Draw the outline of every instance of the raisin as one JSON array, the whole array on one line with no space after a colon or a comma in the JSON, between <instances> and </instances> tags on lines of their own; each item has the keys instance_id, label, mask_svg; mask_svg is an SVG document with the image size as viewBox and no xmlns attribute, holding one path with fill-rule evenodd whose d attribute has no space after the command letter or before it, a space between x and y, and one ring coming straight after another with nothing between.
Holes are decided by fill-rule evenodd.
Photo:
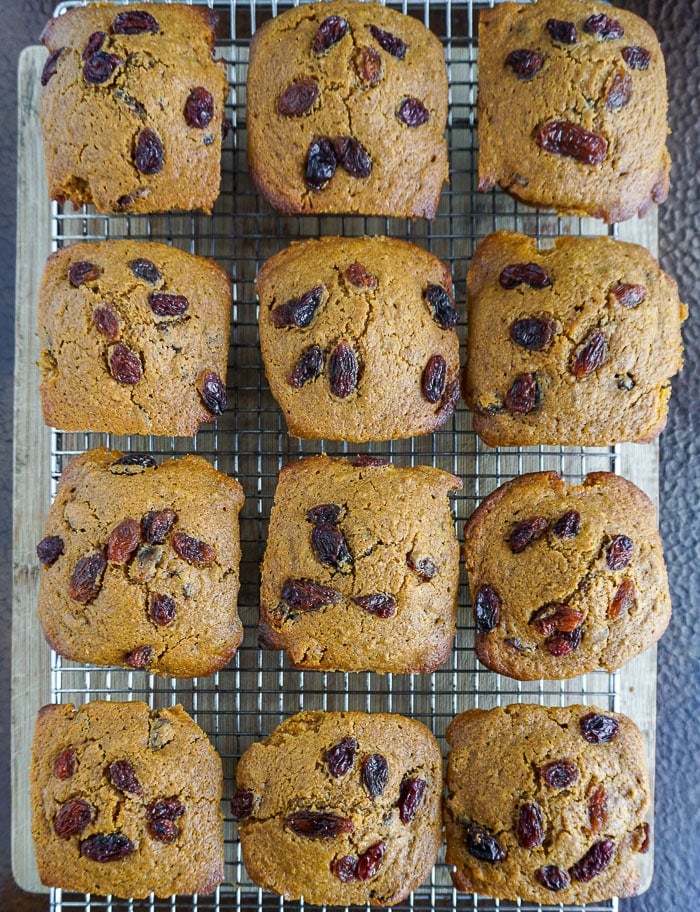
<instances>
[{"instance_id":1,"label":"raisin","mask_svg":"<svg viewBox=\"0 0 700 912\"><path fill-rule=\"evenodd\" d=\"M650 826L648 822L644 822L640 828L642 833L641 838L641 842L637 851L641 854L645 854L649 851L650 845Z\"/></svg>"},{"instance_id":2,"label":"raisin","mask_svg":"<svg viewBox=\"0 0 700 912\"><path fill-rule=\"evenodd\" d=\"M579 512L573 509L566 512L554 522L552 529L555 536L561 540L569 539L574 537L579 533L581 516Z\"/></svg>"},{"instance_id":3,"label":"raisin","mask_svg":"<svg viewBox=\"0 0 700 912\"><path fill-rule=\"evenodd\" d=\"M96 307L93 312L93 321L95 326L99 332L112 342L119 337L121 324L118 315L109 307Z\"/></svg>"},{"instance_id":4,"label":"raisin","mask_svg":"<svg viewBox=\"0 0 700 912\"><path fill-rule=\"evenodd\" d=\"M39 560L45 567L51 567L64 552L64 540L59 536L47 536L39 542L36 548L36 553Z\"/></svg>"},{"instance_id":5,"label":"raisin","mask_svg":"<svg viewBox=\"0 0 700 912\"><path fill-rule=\"evenodd\" d=\"M334 15L328 17L322 21L316 33L312 47L313 51L316 55L321 55L325 53L333 46L341 40L348 31L348 23L343 17Z\"/></svg>"},{"instance_id":6,"label":"raisin","mask_svg":"<svg viewBox=\"0 0 700 912\"><path fill-rule=\"evenodd\" d=\"M630 284L618 283L613 287L611 292L620 304L626 307L632 308L636 307L644 301L646 297L646 288L638 284Z\"/></svg>"},{"instance_id":7,"label":"raisin","mask_svg":"<svg viewBox=\"0 0 700 912\"><path fill-rule=\"evenodd\" d=\"M155 284L162 279L162 274L155 264L150 260L143 258L137 258L130 261L129 266L132 272L136 277L144 280L151 284Z\"/></svg>"},{"instance_id":8,"label":"raisin","mask_svg":"<svg viewBox=\"0 0 700 912\"><path fill-rule=\"evenodd\" d=\"M603 785L599 784L590 795L588 801L588 815L591 833L595 834L601 831L604 827L607 821L607 796L606 791Z\"/></svg>"},{"instance_id":9,"label":"raisin","mask_svg":"<svg viewBox=\"0 0 700 912\"><path fill-rule=\"evenodd\" d=\"M543 517L539 516L535 516L523 520L517 523L511 531L508 541L512 553L517 554L521 553L528 545L542 537L546 531L548 526L548 521Z\"/></svg>"},{"instance_id":10,"label":"raisin","mask_svg":"<svg viewBox=\"0 0 700 912\"><path fill-rule=\"evenodd\" d=\"M629 74L623 71L618 71L613 77L606 96L605 106L610 112L615 112L627 105L633 94L633 83Z\"/></svg>"},{"instance_id":11,"label":"raisin","mask_svg":"<svg viewBox=\"0 0 700 912\"><path fill-rule=\"evenodd\" d=\"M231 812L235 820L241 820L246 819L252 815L254 804L254 793L248 789L239 789L230 799Z\"/></svg>"},{"instance_id":12,"label":"raisin","mask_svg":"<svg viewBox=\"0 0 700 912\"><path fill-rule=\"evenodd\" d=\"M416 815L424 794L427 784L424 779L417 777L408 777L403 780L401 784L398 804L400 820L405 824L412 822Z\"/></svg>"},{"instance_id":13,"label":"raisin","mask_svg":"<svg viewBox=\"0 0 700 912\"><path fill-rule=\"evenodd\" d=\"M408 49L408 45L400 38L374 25L370 25L369 28L371 34L382 48L388 53L402 61Z\"/></svg>"},{"instance_id":14,"label":"raisin","mask_svg":"<svg viewBox=\"0 0 700 912\"><path fill-rule=\"evenodd\" d=\"M138 355L120 341L108 348L108 360L110 372L115 380L126 385L135 385L141 380L143 372L142 364Z\"/></svg>"},{"instance_id":15,"label":"raisin","mask_svg":"<svg viewBox=\"0 0 700 912\"><path fill-rule=\"evenodd\" d=\"M321 190L335 174L337 164L337 160L333 145L327 137L322 137L313 141L308 148L306 163L306 185L313 190Z\"/></svg>"},{"instance_id":16,"label":"raisin","mask_svg":"<svg viewBox=\"0 0 700 912\"><path fill-rule=\"evenodd\" d=\"M351 137L339 137L334 140L333 146L337 162L353 177L360 179L368 178L372 170L372 162L369 154L359 141Z\"/></svg>"},{"instance_id":17,"label":"raisin","mask_svg":"<svg viewBox=\"0 0 700 912\"><path fill-rule=\"evenodd\" d=\"M623 37L624 33L624 29L621 23L617 20L611 18L606 15L601 13L592 15L584 22L583 30L590 34L596 34L606 41Z\"/></svg>"},{"instance_id":18,"label":"raisin","mask_svg":"<svg viewBox=\"0 0 700 912\"><path fill-rule=\"evenodd\" d=\"M508 290L514 289L520 285L525 284L534 289L541 289L552 285L552 280L543 268L535 263L517 263L506 266L501 272L499 276L499 282L502 287Z\"/></svg>"},{"instance_id":19,"label":"raisin","mask_svg":"<svg viewBox=\"0 0 700 912\"><path fill-rule=\"evenodd\" d=\"M96 834L92 835L82 842L80 848L81 856L93 861L103 863L121 860L131 855L135 850L135 844L125 835L118 832L114 832L106 834Z\"/></svg>"},{"instance_id":20,"label":"raisin","mask_svg":"<svg viewBox=\"0 0 700 912\"><path fill-rule=\"evenodd\" d=\"M324 586L308 579L288 579L283 585L281 594L282 600L288 604L291 609L302 611L310 611L317 610L326 605L338 603L342 597L340 593L330 587Z\"/></svg>"},{"instance_id":21,"label":"raisin","mask_svg":"<svg viewBox=\"0 0 700 912\"><path fill-rule=\"evenodd\" d=\"M624 60L631 69L642 70L646 70L650 66L651 60L651 53L646 49L640 46L627 46L622 49L621 53Z\"/></svg>"},{"instance_id":22,"label":"raisin","mask_svg":"<svg viewBox=\"0 0 700 912\"><path fill-rule=\"evenodd\" d=\"M484 862L495 863L503 861L506 857L506 852L491 831L484 827L473 823L465 826L465 840L467 851L474 857Z\"/></svg>"},{"instance_id":23,"label":"raisin","mask_svg":"<svg viewBox=\"0 0 700 912\"><path fill-rule=\"evenodd\" d=\"M419 558L416 560L413 556L413 551L406 556L407 565L423 582L428 581L438 574L438 567L434 561L428 557Z\"/></svg>"},{"instance_id":24,"label":"raisin","mask_svg":"<svg viewBox=\"0 0 700 912\"><path fill-rule=\"evenodd\" d=\"M148 820L163 819L175 820L182 816L185 812L185 807L180 800L174 797L157 799L151 802L146 809L146 816Z\"/></svg>"},{"instance_id":25,"label":"raisin","mask_svg":"<svg viewBox=\"0 0 700 912\"><path fill-rule=\"evenodd\" d=\"M629 373L622 376L616 374L617 384L618 389L627 391L631 391L635 386L635 382Z\"/></svg>"},{"instance_id":26,"label":"raisin","mask_svg":"<svg viewBox=\"0 0 700 912\"><path fill-rule=\"evenodd\" d=\"M273 324L276 328L284 328L292 326L300 328L307 328L313 320L323 300L323 296L326 289L324 285L317 285L297 298L290 299L274 308L271 312L271 317Z\"/></svg>"},{"instance_id":27,"label":"raisin","mask_svg":"<svg viewBox=\"0 0 700 912\"><path fill-rule=\"evenodd\" d=\"M355 353L348 343L340 342L331 353L328 366L330 388L333 395L339 398L345 398L350 395L357 386L359 370L358 362Z\"/></svg>"},{"instance_id":28,"label":"raisin","mask_svg":"<svg viewBox=\"0 0 700 912\"><path fill-rule=\"evenodd\" d=\"M372 86L377 85L381 78L382 72L382 63L380 54L374 48L364 47L360 47L355 52L354 57L355 69L360 79L364 82Z\"/></svg>"},{"instance_id":29,"label":"raisin","mask_svg":"<svg viewBox=\"0 0 700 912\"><path fill-rule=\"evenodd\" d=\"M91 34L82 53L81 58L84 61L93 55L96 51L100 50L107 36L106 32L100 31L96 31Z\"/></svg>"},{"instance_id":30,"label":"raisin","mask_svg":"<svg viewBox=\"0 0 700 912\"><path fill-rule=\"evenodd\" d=\"M412 96L408 96L402 100L397 109L397 116L400 121L410 127L414 128L423 125L429 120L430 112L420 100Z\"/></svg>"},{"instance_id":31,"label":"raisin","mask_svg":"<svg viewBox=\"0 0 700 912\"><path fill-rule=\"evenodd\" d=\"M225 140L233 129L233 124L231 119L227 118L223 118L222 123L222 139Z\"/></svg>"},{"instance_id":32,"label":"raisin","mask_svg":"<svg viewBox=\"0 0 700 912\"><path fill-rule=\"evenodd\" d=\"M207 567L216 561L216 551L213 546L201 540L188 535L183 532L178 532L173 535L171 540L172 546L178 556L189 563L201 567Z\"/></svg>"},{"instance_id":33,"label":"raisin","mask_svg":"<svg viewBox=\"0 0 700 912\"><path fill-rule=\"evenodd\" d=\"M123 59L116 55L107 53L103 51L99 50L87 57L83 66L83 77L86 83L93 85L99 85L107 82L117 68L123 64Z\"/></svg>"},{"instance_id":34,"label":"raisin","mask_svg":"<svg viewBox=\"0 0 700 912\"><path fill-rule=\"evenodd\" d=\"M110 472L113 474L138 474L147 468L157 468L157 463L153 456L143 453L128 453L115 460L110 466Z\"/></svg>"},{"instance_id":35,"label":"raisin","mask_svg":"<svg viewBox=\"0 0 700 912\"><path fill-rule=\"evenodd\" d=\"M607 614L612 619L617 619L621 614L629 612L635 603L635 585L632 579L626 577L621 583L612 599Z\"/></svg>"},{"instance_id":36,"label":"raisin","mask_svg":"<svg viewBox=\"0 0 700 912\"><path fill-rule=\"evenodd\" d=\"M565 870L553 865L548 865L538 869L535 873L536 880L545 888L553 892L557 892L570 887L570 879L569 875Z\"/></svg>"},{"instance_id":37,"label":"raisin","mask_svg":"<svg viewBox=\"0 0 700 912\"><path fill-rule=\"evenodd\" d=\"M170 507L159 511L152 511L146 514L142 520L142 534L145 541L149 544L163 544L167 535L168 535L177 519L177 514Z\"/></svg>"},{"instance_id":38,"label":"raisin","mask_svg":"<svg viewBox=\"0 0 700 912\"><path fill-rule=\"evenodd\" d=\"M579 770L575 763L566 759L549 762L540 769L540 773L547 786L558 789L567 788L579 779Z\"/></svg>"},{"instance_id":39,"label":"raisin","mask_svg":"<svg viewBox=\"0 0 700 912\"><path fill-rule=\"evenodd\" d=\"M502 602L500 597L494 588L489 585L483 585L477 592L474 604L474 613L476 628L479 633L488 633L497 627L500 620Z\"/></svg>"},{"instance_id":40,"label":"raisin","mask_svg":"<svg viewBox=\"0 0 700 912\"><path fill-rule=\"evenodd\" d=\"M78 261L71 264L68 275L71 285L78 287L86 282L97 280L102 274L102 268L95 264L84 261Z\"/></svg>"},{"instance_id":41,"label":"raisin","mask_svg":"<svg viewBox=\"0 0 700 912\"><path fill-rule=\"evenodd\" d=\"M130 667L139 670L143 670L148 667L153 657L154 651L153 647L149 645L141 645L125 655L125 664Z\"/></svg>"},{"instance_id":42,"label":"raisin","mask_svg":"<svg viewBox=\"0 0 700 912\"><path fill-rule=\"evenodd\" d=\"M600 165L607 157L608 142L602 135L587 130L576 123L560 120L554 120L544 124L537 132L537 142L544 150L555 154L571 158L579 163L594 166Z\"/></svg>"},{"instance_id":43,"label":"raisin","mask_svg":"<svg viewBox=\"0 0 700 912\"><path fill-rule=\"evenodd\" d=\"M351 820L339 816L330 812L306 810L301 810L286 817L284 823L285 828L298 835L313 839L328 839L354 832L354 826Z\"/></svg>"},{"instance_id":44,"label":"raisin","mask_svg":"<svg viewBox=\"0 0 700 912\"><path fill-rule=\"evenodd\" d=\"M564 44L571 45L577 43L577 32L575 24L570 21L549 18L546 23L546 27L553 41Z\"/></svg>"},{"instance_id":45,"label":"raisin","mask_svg":"<svg viewBox=\"0 0 700 912\"><path fill-rule=\"evenodd\" d=\"M107 560L117 563L125 563L137 549L141 539L141 524L136 520L128 518L121 521L110 533L107 546Z\"/></svg>"},{"instance_id":46,"label":"raisin","mask_svg":"<svg viewBox=\"0 0 700 912\"><path fill-rule=\"evenodd\" d=\"M453 328L458 323L458 314L454 306L452 299L444 287L438 284L428 284L424 293L427 302L431 310L434 321L443 329L448 330Z\"/></svg>"},{"instance_id":47,"label":"raisin","mask_svg":"<svg viewBox=\"0 0 700 912\"><path fill-rule=\"evenodd\" d=\"M367 848L359 857L356 870L356 876L357 880L363 882L368 880L375 876L378 872L384 857L386 850L386 843L382 840Z\"/></svg>"},{"instance_id":48,"label":"raisin","mask_svg":"<svg viewBox=\"0 0 700 912\"><path fill-rule=\"evenodd\" d=\"M335 504L321 504L307 510L306 515L306 519L310 522L315 524L324 523L336 524L340 517L341 511L341 507Z\"/></svg>"},{"instance_id":49,"label":"raisin","mask_svg":"<svg viewBox=\"0 0 700 912\"><path fill-rule=\"evenodd\" d=\"M569 632L557 632L550 635L545 642L546 647L550 654L556 657L563 657L572 653L580 646L582 638L582 628L578 627Z\"/></svg>"},{"instance_id":50,"label":"raisin","mask_svg":"<svg viewBox=\"0 0 700 912\"><path fill-rule=\"evenodd\" d=\"M181 295L155 292L151 292L148 296L148 301L151 308L154 313L159 316L181 316L185 314L189 308L189 302L186 296Z\"/></svg>"},{"instance_id":51,"label":"raisin","mask_svg":"<svg viewBox=\"0 0 700 912\"><path fill-rule=\"evenodd\" d=\"M331 863L331 872L343 883L354 883L357 879L357 867L358 863L357 859L352 856L347 855L334 859Z\"/></svg>"},{"instance_id":52,"label":"raisin","mask_svg":"<svg viewBox=\"0 0 700 912\"><path fill-rule=\"evenodd\" d=\"M70 598L82 604L87 604L99 594L106 566L106 559L103 552L99 551L86 555L78 560L71 575L69 583L69 592Z\"/></svg>"},{"instance_id":53,"label":"raisin","mask_svg":"<svg viewBox=\"0 0 700 912\"><path fill-rule=\"evenodd\" d=\"M523 80L527 80L533 77L541 70L544 63L544 59L543 55L536 51L527 49L516 49L508 54L505 61L506 66L510 67L518 78Z\"/></svg>"},{"instance_id":54,"label":"raisin","mask_svg":"<svg viewBox=\"0 0 700 912\"><path fill-rule=\"evenodd\" d=\"M579 628L583 622L585 618L583 613L566 605L557 603L552 603L541 607L533 612L528 623L533 626L542 634L546 636L554 632L569 633Z\"/></svg>"},{"instance_id":55,"label":"raisin","mask_svg":"<svg viewBox=\"0 0 700 912\"><path fill-rule=\"evenodd\" d=\"M277 110L280 115L288 117L298 117L308 112L319 98L320 90L318 83L313 78L300 78L291 83L279 96L277 104Z\"/></svg>"},{"instance_id":56,"label":"raisin","mask_svg":"<svg viewBox=\"0 0 700 912\"><path fill-rule=\"evenodd\" d=\"M512 323L510 329L510 338L516 344L529 351L541 351L549 347L556 331L556 324L554 320L548 317L533 317L520 318Z\"/></svg>"},{"instance_id":57,"label":"raisin","mask_svg":"<svg viewBox=\"0 0 700 912\"><path fill-rule=\"evenodd\" d=\"M344 535L333 523L319 523L313 526L311 534L311 547L317 559L323 564L346 572L353 563L353 559L348 548Z\"/></svg>"},{"instance_id":58,"label":"raisin","mask_svg":"<svg viewBox=\"0 0 700 912\"><path fill-rule=\"evenodd\" d=\"M134 152L134 163L136 168L139 172L147 175L151 175L160 172L163 166L163 147L162 142L157 134L149 128L145 128L139 133Z\"/></svg>"},{"instance_id":59,"label":"raisin","mask_svg":"<svg viewBox=\"0 0 700 912\"><path fill-rule=\"evenodd\" d=\"M372 290L376 289L377 285L377 277L369 272L360 262L354 262L347 267L343 273L344 278L352 285L359 288L366 288Z\"/></svg>"},{"instance_id":60,"label":"raisin","mask_svg":"<svg viewBox=\"0 0 700 912\"><path fill-rule=\"evenodd\" d=\"M522 414L527 414L538 408L539 392L537 381L532 373L525 373L517 376L506 395L505 404L507 410L511 415Z\"/></svg>"},{"instance_id":61,"label":"raisin","mask_svg":"<svg viewBox=\"0 0 700 912\"><path fill-rule=\"evenodd\" d=\"M361 468L366 467L383 467L391 464L390 460L379 457L369 454L360 454L353 459L351 463L353 467L357 467Z\"/></svg>"},{"instance_id":62,"label":"raisin","mask_svg":"<svg viewBox=\"0 0 700 912\"><path fill-rule=\"evenodd\" d=\"M57 70L58 61L65 48L61 47L51 52L44 65L41 76L41 85L45 87L51 78L56 74Z\"/></svg>"},{"instance_id":63,"label":"raisin","mask_svg":"<svg viewBox=\"0 0 700 912\"><path fill-rule=\"evenodd\" d=\"M545 835L544 820L541 807L536 803L525 803L520 806L517 830L517 836L519 847L527 849L532 849L541 845L544 841Z\"/></svg>"},{"instance_id":64,"label":"raisin","mask_svg":"<svg viewBox=\"0 0 700 912\"><path fill-rule=\"evenodd\" d=\"M447 367L447 363L442 355L436 354L430 357L423 371L421 379L421 390L424 397L427 401L433 404L439 402L445 390Z\"/></svg>"},{"instance_id":65,"label":"raisin","mask_svg":"<svg viewBox=\"0 0 700 912\"><path fill-rule=\"evenodd\" d=\"M583 882L588 882L601 873L610 863L615 852L615 842L611 839L603 839L593 844L586 854L577 862L569 868L569 874L572 880Z\"/></svg>"},{"instance_id":66,"label":"raisin","mask_svg":"<svg viewBox=\"0 0 700 912\"><path fill-rule=\"evenodd\" d=\"M65 780L71 778L74 774L76 766L77 758L76 750L71 746L60 752L55 759L53 768L54 776L60 780Z\"/></svg>"},{"instance_id":67,"label":"raisin","mask_svg":"<svg viewBox=\"0 0 700 912\"><path fill-rule=\"evenodd\" d=\"M526 645L518 637L508 637L504 639L504 643L509 646L521 652L532 652L536 651L537 647L536 645Z\"/></svg>"},{"instance_id":68,"label":"raisin","mask_svg":"<svg viewBox=\"0 0 700 912\"><path fill-rule=\"evenodd\" d=\"M197 390L203 403L209 412L216 416L220 416L226 411L227 405L227 394L225 384L216 372L208 371L203 374L197 384Z\"/></svg>"},{"instance_id":69,"label":"raisin","mask_svg":"<svg viewBox=\"0 0 700 912\"><path fill-rule=\"evenodd\" d=\"M122 34L133 35L143 33L149 33L153 34L158 33L159 29L158 23L154 17L148 12L140 10L128 10L118 14L115 18L112 27L112 32L116 34Z\"/></svg>"},{"instance_id":70,"label":"raisin","mask_svg":"<svg viewBox=\"0 0 700 912\"><path fill-rule=\"evenodd\" d=\"M61 805L54 819L54 829L59 838L66 839L79 834L95 819L96 809L84 799L75 797Z\"/></svg>"},{"instance_id":71,"label":"raisin","mask_svg":"<svg viewBox=\"0 0 700 912\"><path fill-rule=\"evenodd\" d=\"M129 577L136 582L144 583L152 579L158 566L162 560L164 555L164 548L160 546L141 545L138 550L134 559L129 566Z\"/></svg>"},{"instance_id":72,"label":"raisin","mask_svg":"<svg viewBox=\"0 0 700 912\"><path fill-rule=\"evenodd\" d=\"M367 756L362 763L362 781L370 796L373 801L383 793L388 783L389 775L389 767L386 759L382 754L375 753Z\"/></svg>"},{"instance_id":73,"label":"raisin","mask_svg":"<svg viewBox=\"0 0 700 912\"><path fill-rule=\"evenodd\" d=\"M624 535L616 535L606 549L606 563L610 570L617 571L624 569L629 565L633 554L634 546L633 541L628 537Z\"/></svg>"},{"instance_id":74,"label":"raisin","mask_svg":"<svg viewBox=\"0 0 700 912\"><path fill-rule=\"evenodd\" d=\"M325 752L324 756L329 768L330 775L336 778L342 777L353 767L358 744L355 738L351 737L346 737Z\"/></svg>"},{"instance_id":75,"label":"raisin","mask_svg":"<svg viewBox=\"0 0 700 912\"><path fill-rule=\"evenodd\" d=\"M167 818L160 818L147 822L147 829L150 836L160 842L167 844L174 842L179 835L180 831L179 827L175 821Z\"/></svg>"},{"instance_id":76,"label":"raisin","mask_svg":"<svg viewBox=\"0 0 700 912\"><path fill-rule=\"evenodd\" d=\"M369 613L377 617L384 619L394 616L396 613L396 600L394 596L386 593L374 593L363 596L353 597L353 602Z\"/></svg>"},{"instance_id":77,"label":"raisin","mask_svg":"<svg viewBox=\"0 0 700 912\"><path fill-rule=\"evenodd\" d=\"M200 129L205 129L213 119L215 111L214 100L210 92L205 88L201 86L197 86L191 90L186 100L184 110L184 117L186 122L190 127Z\"/></svg>"},{"instance_id":78,"label":"raisin","mask_svg":"<svg viewBox=\"0 0 700 912\"><path fill-rule=\"evenodd\" d=\"M151 619L157 626L161 627L166 626L173 622L176 616L176 604L173 598L167 595L151 592L149 602L149 615Z\"/></svg>"},{"instance_id":79,"label":"raisin","mask_svg":"<svg viewBox=\"0 0 700 912\"><path fill-rule=\"evenodd\" d=\"M135 771L131 763L127 760L118 760L111 763L108 768L108 775L115 787L128 794L143 796L144 791L136 776Z\"/></svg>"},{"instance_id":80,"label":"raisin","mask_svg":"<svg viewBox=\"0 0 700 912\"><path fill-rule=\"evenodd\" d=\"M586 741L593 744L599 744L608 742L614 739L618 733L619 729L619 722L612 717L592 712L580 718L580 724L581 732Z\"/></svg>"}]
</instances>

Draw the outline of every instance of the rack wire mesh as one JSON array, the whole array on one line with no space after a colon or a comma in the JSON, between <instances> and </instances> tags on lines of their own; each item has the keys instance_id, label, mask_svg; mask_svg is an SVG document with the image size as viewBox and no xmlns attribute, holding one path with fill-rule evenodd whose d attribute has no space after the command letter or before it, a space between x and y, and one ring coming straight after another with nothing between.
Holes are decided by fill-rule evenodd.
<instances>
[{"instance_id":1,"label":"rack wire mesh","mask_svg":"<svg viewBox=\"0 0 700 912\"><path fill-rule=\"evenodd\" d=\"M429 437L361 446L290 438L266 383L257 339L257 307L253 283L261 263L294 240L322 235L388 234L424 246L451 265L458 304L464 309L466 272L474 246L489 232L500 229L523 231L548 247L561 234L595 235L606 229L594 220L562 218L522 206L501 192L477 193L476 167L477 11L495 0L388 0L389 5L422 20L444 43L449 80L449 187L444 190L437 219L431 224L393 219L333 216L284 217L274 214L252 189L246 167L246 76L250 37L261 22L291 6L290 0L201 0L221 15L216 53L227 62L230 86L227 108L235 129L222 154L222 192L211 217L197 213L150 216L98 216L88 207L75 211L52 205L52 241L54 249L76 241L126 237L167 242L188 251L216 259L232 275L234 287L228 381L230 410L214 426L201 430L193 440L53 432L51 462L52 493L70 457L98 445L164 455L196 451L216 467L237 477L245 489L246 503L241 515L242 562L239 610L245 626L245 641L229 667L206 679L163 680L140 672L75 665L51 653L51 691L54 701L79 704L95 699L144 700L156 708L180 702L206 732L223 759L226 795L233 793L236 760L250 744L267 736L284 718L303 709L387 711L404 713L426 723L444 747L445 726L459 711L523 701L559 705L581 702L617 709L618 676L600 672L561 682L517 682L486 671L476 660L467 586L461 579L457 641L445 668L430 675L394 675L300 672L288 669L283 655L257 647L258 569L264 549L268 518L280 467L299 456L321 452L338 455L368 452L388 457L398 465L432 464L460 476L465 486L454 498L456 533L479 502L501 483L523 472L553 469L574 482L593 470L616 471L615 448L488 448L472 433L470 414L461 405L450 423ZM51 910L104 910L108 912L147 910L303 910L305 905L262 893L247 877L231 815L225 824L226 882L211 896L138 901L51 891ZM442 855L428 882L396 909L489 912L564 908L456 894ZM617 899L600 904L565 907L596 912L617 912ZM69 0L56 6L56 15L83 3Z\"/></svg>"}]
</instances>

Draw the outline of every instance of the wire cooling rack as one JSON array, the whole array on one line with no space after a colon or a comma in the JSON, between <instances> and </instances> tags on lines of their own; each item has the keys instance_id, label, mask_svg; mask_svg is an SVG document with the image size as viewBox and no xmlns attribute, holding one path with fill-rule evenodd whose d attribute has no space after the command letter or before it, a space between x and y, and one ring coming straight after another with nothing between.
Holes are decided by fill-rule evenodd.
<instances>
[{"instance_id":1,"label":"wire cooling rack","mask_svg":"<svg viewBox=\"0 0 700 912\"><path fill-rule=\"evenodd\" d=\"M398 465L431 464L459 475L465 487L454 498L455 528L460 537L464 522L481 500L503 482L523 472L552 469L577 482L589 471L616 471L615 449L545 447L492 449L482 445L472 432L470 416L462 404L449 424L431 436L368 446L291 439L266 383L259 350L254 280L261 263L294 240L322 235L385 234L410 240L443 258L452 268L458 305L464 314L466 272L474 246L489 232L499 229L524 231L546 247L562 234L595 235L606 229L599 222L535 212L499 192L477 193L476 167L477 13L494 2L472 0L388 4L423 21L444 42L449 78L449 186L444 190L438 215L432 224L384 218L342 217L282 217L274 214L252 189L246 167L246 77L250 37L261 22L292 5L288 1L208 2L221 16L217 54L227 61L230 87L227 113L234 125L233 137L224 144L221 193L212 215L97 216L88 207L77 212L52 205L52 241L54 249L76 241L126 237L161 241L217 260L234 279L228 378L229 411L212 427L201 430L194 440L53 432L51 461L52 493L70 457L99 445L166 456L195 451L241 481L247 498L241 515L242 553L239 611L245 626L245 641L229 667L211 677L189 681L164 680L138 672L75 665L51 653L51 699L79 704L93 699L144 700L156 708L180 702L205 730L224 761L225 797L233 793L236 760L250 744L268 735L284 718L303 709L387 711L407 714L427 724L445 747L444 732L453 715L472 707L489 707L521 701L561 705L577 702L593 703L610 710L617 709L618 676L600 672L561 682L517 682L486 671L476 660L467 586L461 579L458 634L451 658L443 669L430 675L390 675L299 672L288 669L283 654L257 648L259 569L278 472L284 464L302 455L323 452L336 455L370 452L391 458ZM128 901L51 891L51 910L109 910L303 910L304 903L290 903L261 891L246 877L235 828L225 807L226 881L211 897L174 897L168 900ZM401 910L524 910L542 910L538 904L511 903L455 893L442 855L428 882L397 908ZM602 904L566 907L597 912L618 909L617 899ZM56 9L56 15L81 3L64 1Z\"/></svg>"}]
</instances>

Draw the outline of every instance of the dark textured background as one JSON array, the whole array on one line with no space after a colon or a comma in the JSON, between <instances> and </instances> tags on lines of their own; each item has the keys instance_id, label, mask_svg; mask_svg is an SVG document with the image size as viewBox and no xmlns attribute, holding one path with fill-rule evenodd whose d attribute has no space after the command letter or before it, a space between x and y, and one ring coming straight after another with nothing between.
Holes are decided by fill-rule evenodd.
<instances>
[{"instance_id":1,"label":"dark textured background","mask_svg":"<svg viewBox=\"0 0 700 912\"><path fill-rule=\"evenodd\" d=\"M660 257L662 266L678 280L682 298L690 305L691 315L684 328L687 367L674 383L669 424L661 439L661 519L674 605L674 620L659 646L655 875L651 889L641 897L620 904L624 912L696 912L700 894L700 780L698 769L700 736L700 444L693 423L700 400L700 196L700 0L616 0L618 5L643 15L656 30L664 50L669 73L672 171L671 197L660 211ZM0 169L5 189L0 226L0 427L3 449L0 477L0 516L6 517L0 533L0 559L4 584L0 586L0 731L4 749L0 757L0 912L37 912L48 908L47 898L22 893L13 882L10 864L10 725L11 523L11 486L14 275L16 190L16 74L19 51L36 40L54 5L53 0L0 0Z\"/></svg>"}]
</instances>

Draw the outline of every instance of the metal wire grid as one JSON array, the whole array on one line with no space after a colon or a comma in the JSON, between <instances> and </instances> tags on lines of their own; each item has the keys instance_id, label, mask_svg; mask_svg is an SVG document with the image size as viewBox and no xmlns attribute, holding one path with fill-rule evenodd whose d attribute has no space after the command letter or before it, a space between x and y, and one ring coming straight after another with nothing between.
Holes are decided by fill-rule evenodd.
<instances>
[{"instance_id":1,"label":"metal wire grid","mask_svg":"<svg viewBox=\"0 0 700 912\"><path fill-rule=\"evenodd\" d=\"M222 192L212 215L96 216L88 206L75 212L52 205L54 248L76 241L126 237L168 242L184 250L215 258L234 278L228 384L230 412L192 439L53 433L51 462L52 494L70 457L99 445L164 455L196 452L241 481L247 497L241 517L242 562L239 610L245 626L245 641L230 666L211 677L189 681L164 680L137 672L74 665L51 653L51 690L54 701L80 704L93 699L144 700L156 708L180 702L208 734L224 763L225 796L234 790L235 761L250 744L268 735L284 718L303 709L387 711L405 713L427 724L445 747L444 730L455 714L475 706L488 707L522 701L560 705L581 702L617 709L618 676L600 672L561 682L518 682L492 674L477 664L466 581L461 579L458 634L451 658L444 669L427 676L299 672L288 669L282 655L257 648L258 574L277 477L282 465L300 456L320 452L336 455L370 452L391 458L398 465L432 464L460 476L465 486L454 498L456 533L479 502L501 483L523 472L553 469L575 482L594 470L616 471L615 449L543 447L489 449L473 435L469 413L461 405L450 423L431 436L366 446L288 438L281 413L268 391L259 352L254 278L264 260L296 239L326 235L385 234L410 240L434 252L452 267L458 304L464 307L466 270L475 244L489 232L499 229L524 231L548 247L558 235L600 235L601 225L593 220L562 218L528 209L499 191L481 195L476 189L476 27L478 8L493 5L493 0L389 1L389 5L420 19L444 41L450 86L448 132L450 181L433 224L392 219L332 216L288 218L275 215L251 188L246 167L245 85L250 37L262 21L293 5L289 0L208 0L221 16L217 53L228 62L230 93L227 112L234 125L233 141L225 144L222 163ZM225 822L226 882L210 897L173 897L168 900L129 901L51 891L51 910L106 910L270 910L303 912L304 902L291 903L262 892L247 879L233 823ZM442 855L428 882L396 909L489 912L500 910L542 911L540 904L512 903L455 893ZM594 912L617 912L617 899L602 904L566 907ZM82 3L69 0L56 7L56 15Z\"/></svg>"}]
</instances>

